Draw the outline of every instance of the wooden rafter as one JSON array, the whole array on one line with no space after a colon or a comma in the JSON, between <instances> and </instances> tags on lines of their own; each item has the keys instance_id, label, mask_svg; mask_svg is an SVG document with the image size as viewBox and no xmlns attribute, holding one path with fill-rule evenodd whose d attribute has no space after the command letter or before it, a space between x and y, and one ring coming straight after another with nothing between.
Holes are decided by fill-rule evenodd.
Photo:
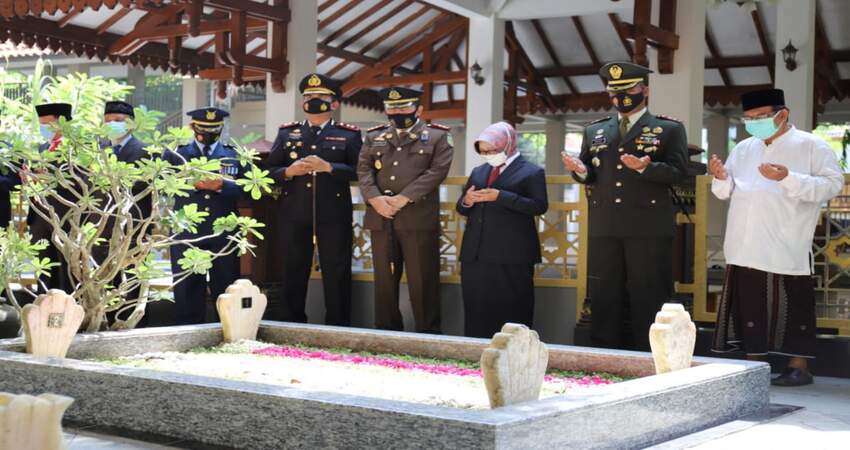
<instances>
[{"instance_id":1,"label":"wooden rafter","mask_svg":"<svg viewBox=\"0 0 850 450\"><path fill-rule=\"evenodd\" d=\"M57 21L59 28L63 28L66 26L83 11L83 8L74 7L72 10L63 17Z\"/></svg>"},{"instance_id":2,"label":"wooden rafter","mask_svg":"<svg viewBox=\"0 0 850 450\"><path fill-rule=\"evenodd\" d=\"M344 49L370 32L374 30L374 27L385 22L399 14L402 11L412 4L412 0L406 0L399 5L376 19L365 26L363 26L361 30L350 37L337 46L339 48ZM330 57L327 55L322 55L317 61L317 65L321 64Z\"/></svg>"},{"instance_id":3,"label":"wooden rafter","mask_svg":"<svg viewBox=\"0 0 850 450\"><path fill-rule=\"evenodd\" d=\"M709 52L709 56L712 58L717 58L721 56L719 52L708 22L706 19L705 35L705 39ZM725 86L732 86L732 83L726 68L718 68L722 80Z\"/></svg>"},{"instance_id":4,"label":"wooden rafter","mask_svg":"<svg viewBox=\"0 0 850 450\"><path fill-rule=\"evenodd\" d=\"M318 9L318 13L320 14L324 12L324 11L332 6L338 2L340 0L327 0L320 5L319 5Z\"/></svg>"},{"instance_id":5,"label":"wooden rafter","mask_svg":"<svg viewBox=\"0 0 850 450\"><path fill-rule=\"evenodd\" d=\"M837 65L832 53L832 49L826 34L821 15L820 8L816 6L815 26L816 42L816 57L815 72L823 80L823 84L829 86L829 89L824 86L821 90L821 99L824 103L829 97L828 91L830 89L834 92L836 98L840 100L846 97L846 93L841 82Z\"/></svg>"},{"instance_id":6,"label":"wooden rafter","mask_svg":"<svg viewBox=\"0 0 850 450\"><path fill-rule=\"evenodd\" d=\"M329 44L343 33L358 26L366 19L376 14L390 3L391 0L380 0L380 1L354 18L343 26L341 26L322 41L322 44Z\"/></svg>"},{"instance_id":7,"label":"wooden rafter","mask_svg":"<svg viewBox=\"0 0 850 450\"><path fill-rule=\"evenodd\" d=\"M762 56L767 60L772 59L772 54L770 50L760 9L758 3L755 3L755 7L751 12L752 21L756 31L762 51ZM771 83L775 82L774 64L770 63L768 66L769 74L770 72Z\"/></svg>"},{"instance_id":8,"label":"wooden rafter","mask_svg":"<svg viewBox=\"0 0 850 450\"><path fill-rule=\"evenodd\" d=\"M350 95L369 85L369 81L391 73L395 67L400 65L424 51L435 42L454 32L467 24L467 18L453 17L451 19L434 27L432 31L420 37L420 39L402 50L380 59L379 63L373 66L367 66L357 72L344 83L342 89L345 95Z\"/></svg>"},{"instance_id":9,"label":"wooden rafter","mask_svg":"<svg viewBox=\"0 0 850 450\"><path fill-rule=\"evenodd\" d=\"M319 22L318 29L320 30L324 29L336 21L348 12L350 9L343 7L333 13L323 20Z\"/></svg>"},{"instance_id":10,"label":"wooden rafter","mask_svg":"<svg viewBox=\"0 0 850 450\"><path fill-rule=\"evenodd\" d=\"M353 53L354 55L365 56L371 50L378 45L397 33L409 24L428 11L429 7L424 5L415 12L401 21L395 26L364 46L359 52ZM328 71L326 73L327 76L332 76L351 62L344 60ZM417 31L426 31L440 16L438 15L431 20Z\"/></svg>"},{"instance_id":11,"label":"wooden rafter","mask_svg":"<svg viewBox=\"0 0 850 450\"><path fill-rule=\"evenodd\" d=\"M634 51L631 44L625 36L622 31L621 21L618 14L614 13L609 13L608 16L624 48L630 59L634 57Z\"/></svg>"},{"instance_id":12,"label":"wooden rafter","mask_svg":"<svg viewBox=\"0 0 850 450\"><path fill-rule=\"evenodd\" d=\"M528 76L528 82L541 96L545 104L552 108L555 106L552 95L547 86L544 77L541 76L531 61L521 44L514 31L512 24L508 23L506 26L505 36L509 52L511 48L517 49L517 54L520 66Z\"/></svg>"},{"instance_id":13,"label":"wooden rafter","mask_svg":"<svg viewBox=\"0 0 850 450\"><path fill-rule=\"evenodd\" d=\"M118 10L96 28L95 32L97 35L101 35L118 22L129 14L132 10L130 8L120 7L119 6Z\"/></svg>"},{"instance_id":14,"label":"wooden rafter","mask_svg":"<svg viewBox=\"0 0 850 450\"><path fill-rule=\"evenodd\" d=\"M556 52L538 19L532 19L531 22L539 38L543 44L546 51L556 68L560 68L563 67ZM572 94L578 92L575 86L572 82L568 75L560 78L562 78Z\"/></svg>"},{"instance_id":15,"label":"wooden rafter","mask_svg":"<svg viewBox=\"0 0 850 450\"><path fill-rule=\"evenodd\" d=\"M660 0L659 5L659 29L666 32L675 37L675 45L670 40L670 43L658 43L657 47L658 69L659 73L664 74L669 74L673 73L674 65L674 52L678 47L678 35L676 35L676 13L678 0Z\"/></svg>"}]
</instances>

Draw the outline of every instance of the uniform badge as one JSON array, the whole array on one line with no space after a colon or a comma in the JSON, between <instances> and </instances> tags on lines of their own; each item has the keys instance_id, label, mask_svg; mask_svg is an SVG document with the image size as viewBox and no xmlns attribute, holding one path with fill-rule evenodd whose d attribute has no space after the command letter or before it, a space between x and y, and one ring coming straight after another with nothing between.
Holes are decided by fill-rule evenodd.
<instances>
[{"instance_id":1,"label":"uniform badge","mask_svg":"<svg viewBox=\"0 0 850 450\"><path fill-rule=\"evenodd\" d=\"M453 146L453 138L451 133L449 132L450 133L446 133L447 143L451 146Z\"/></svg>"},{"instance_id":2,"label":"uniform badge","mask_svg":"<svg viewBox=\"0 0 850 450\"><path fill-rule=\"evenodd\" d=\"M289 155L291 159L295 160L299 157L298 156L297 152L293 151L289 154Z\"/></svg>"},{"instance_id":3,"label":"uniform badge","mask_svg":"<svg viewBox=\"0 0 850 450\"><path fill-rule=\"evenodd\" d=\"M652 131L657 134L661 133L663 132L663 128L661 127L655 127Z\"/></svg>"},{"instance_id":4,"label":"uniform badge","mask_svg":"<svg viewBox=\"0 0 850 450\"><path fill-rule=\"evenodd\" d=\"M593 138L593 139L591 143L593 145L607 144L607 137L603 135L598 135Z\"/></svg>"},{"instance_id":5,"label":"uniform badge","mask_svg":"<svg viewBox=\"0 0 850 450\"><path fill-rule=\"evenodd\" d=\"M287 141L286 145L287 147L291 147L292 146L292 142L291 141Z\"/></svg>"},{"instance_id":6,"label":"uniform badge","mask_svg":"<svg viewBox=\"0 0 850 450\"><path fill-rule=\"evenodd\" d=\"M211 110L206 112L206 119L210 121L215 120L216 116L216 112L213 110Z\"/></svg>"},{"instance_id":7,"label":"uniform badge","mask_svg":"<svg viewBox=\"0 0 850 450\"><path fill-rule=\"evenodd\" d=\"M374 165L376 170L381 170L382 168L382 162L379 160L375 160L375 161Z\"/></svg>"},{"instance_id":8,"label":"uniform badge","mask_svg":"<svg viewBox=\"0 0 850 450\"><path fill-rule=\"evenodd\" d=\"M609 74L613 80L619 80L622 75L623 71L623 70L619 65L613 64L609 69Z\"/></svg>"},{"instance_id":9,"label":"uniform badge","mask_svg":"<svg viewBox=\"0 0 850 450\"><path fill-rule=\"evenodd\" d=\"M327 105L324 103L322 103L320 107L320 110L323 112L327 110Z\"/></svg>"},{"instance_id":10,"label":"uniform badge","mask_svg":"<svg viewBox=\"0 0 850 450\"><path fill-rule=\"evenodd\" d=\"M384 134L384 138L387 139L393 138L392 137L392 133L388 132Z\"/></svg>"},{"instance_id":11,"label":"uniform badge","mask_svg":"<svg viewBox=\"0 0 850 450\"><path fill-rule=\"evenodd\" d=\"M414 140L416 140L418 138L417 134L413 133L409 133L409 137Z\"/></svg>"},{"instance_id":12,"label":"uniform badge","mask_svg":"<svg viewBox=\"0 0 850 450\"><path fill-rule=\"evenodd\" d=\"M643 133L650 133L650 131L651 131L649 127L644 127L642 130Z\"/></svg>"},{"instance_id":13,"label":"uniform badge","mask_svg":"<svg viewBox=\"0 0 850 450\"><path fill-rule=\"evenodd\" d=\"M592 162L593 166L598 167L600 166L601 162L599 158L598 157L594 157L592 160Z\"/></svg>"},{"instance_id":14,"label":"uniform badge","mask_svg":"<svg viewBox=\"0 0 850 450\"><path fill-rule=\"evenodd\" d=\"M604 130L600 128L596 132L597 135L599 135L603 134Z\"/></svg>"},{"instance_id":15,"label":"uniform badge","mask_svg":"<svg viewBox=\"0 0 850 450\"><path fill-rule=\"evenodd\" d=\"M303 142L302 141L298 141L296 144L297 147L301 147L303 146Z\"/></svg>"},{"instance_id":16,"label":"uniform badge","mask_svg":"<svg viewBox=\"0 0 850 450\"><path fill-rule=\"evenodd\" d=\"M420 141L423 143L428 143L430 140L430 135L428 131L426 130L422 132L422 133L420 136Z\"/></svg>"},{"instance_id":17,"label":"uniform badge","mask_svg":"<svg viewBox=\"0 0 850 450\"><path fill-rule=\"evenodd\" d=\"M623 100L623 106L629 107L630 106L633 104L631 97L625 97Z\"/></svg>"},{"instance_id":18,"label":"uniform badge","mask_svg":"<svg viewBox=\"0 0 850 450\"><path fill-rule=\"evenodd\" d=\"M321 86L321 79L315 74L313 74L308 80L308 86L313 87L317 87Z\"/></svg>"}]
</instances>

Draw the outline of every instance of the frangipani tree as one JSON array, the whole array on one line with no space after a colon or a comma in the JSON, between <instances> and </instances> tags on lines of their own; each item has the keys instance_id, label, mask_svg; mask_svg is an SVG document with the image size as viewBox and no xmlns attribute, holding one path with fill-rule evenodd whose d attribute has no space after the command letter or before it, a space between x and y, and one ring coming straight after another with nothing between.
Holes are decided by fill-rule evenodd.
<instances>
[{"instance_id":1,"label":"frangipani tree","mask_svg":"<svg viewBox=\"0 0 850 450\"><path fill-rule=\"evenodd\" d=\"M31 98L23 100L0 97L0 148L0 165L7 170L25 171L29 174L21 188L24 198L39 205L35 210L52 228L52 243L68 262L69 279L75 284L71 293L86 311L82 329L91 332L105 329L133 328L143 316L146 303L164 296L149 289L152 280L167 275L154 264L155 257L177 244L191 247L180 261L181 272L172 274L173 285L194 273L207 273L215 258L234 253L241 255L252 251L251 237L262 239L259 229L264 225L251 218L234 215L214 219L212 235L182 239L179 235L186 231L196 232L199 224L211 219L193 203L175 211L173 204L174 197L189 196L198 180L222 177L218 161L199 158L175 165L162 157L164 153L190 141L193 136L189 128L171 128L164 134L155 130L163 114L138 107L130 124L134 135L146 143L150 157L131 164L119 161L109 146L103 146L108 132L101 120L105 101L125 98L132 88L112 80L78 74L59 77L42 77L40 63L35 73L26 78ZM28 234L20 235L11 228L0 233L0 289L14 306L20 307L10 284L27 273L46 274L55 262L38 258L38 251L46 246L45 242L30 243ZM61 119L57 125L63 140L55 151L38 151L43 140L33 105L50 101L71 103L74 112L72 121ZM243 179L234 180L256 199L270 190L271 179L252 163L257 157L254 150L237 145L238 163L250 167ZM225 235L228 243L220 252L214 253L194 246L202 239ZM138 202L147 198L152 202L152 213L145 218L135 213ZM5 82L22 80L20 75L0 72L0 96ZM106 323L109 312L128 318ZM139 292L138 298L128 298L132 292Z\"/></svg>"}]
</instances>

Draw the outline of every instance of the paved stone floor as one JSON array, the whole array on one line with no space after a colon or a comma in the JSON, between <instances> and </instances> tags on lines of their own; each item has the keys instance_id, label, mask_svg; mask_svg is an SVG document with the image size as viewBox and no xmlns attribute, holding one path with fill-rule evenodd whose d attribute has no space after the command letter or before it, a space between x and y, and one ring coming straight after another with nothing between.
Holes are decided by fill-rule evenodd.
<instances>
[{"instance_id":1,"label":"paved stone floor","mask_svg":"<svg viewBox=\"0 0 850 450\"><path fill-rule=\"evenodd\" d=\"M656 449L685 449L712 450L747 449L788 450L833 450L850 449L850 379L842 379L819 377L814 385L800 388L771 388L771 403L778 405L791 405L803 408L771 420L758 423L742 420L657 446ZM69 445L68 450L92 450L113 449L120 450L200 448L207 449L211 447L177 441L162 440L152 443L107 435L84 428L80 429L68 428L66 432Z\"/></svg>"}]
</instances>

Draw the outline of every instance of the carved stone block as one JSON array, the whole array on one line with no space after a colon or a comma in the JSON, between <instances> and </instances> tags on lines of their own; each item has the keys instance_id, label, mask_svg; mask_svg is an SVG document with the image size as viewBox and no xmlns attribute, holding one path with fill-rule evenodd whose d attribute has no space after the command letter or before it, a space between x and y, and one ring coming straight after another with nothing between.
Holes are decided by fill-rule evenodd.
<instances>
[{"instance_id":1,"label":"carved stone block","mask_svg":"<svg viewBox=\"0 0 850 450\"><path fill-rule=\"evenodd\" d=\"M226 289L225 293L220 295L216 302L216 306L221 320L225 342L235 342L243 339L256 340L259 325L267 305L267 297L261 293L259 288L248 280L240 279Z\"/></svg>"},{"instance_id":2,"label":"carved stone block","mask_svg":"<svg viewBox=\"0 0 850 450\"><path fill-rule=\"evenodd\" d=\"M0 393L0 449L31 450L64 450L66 447L62 433L62 417L64 413L74 400L68 397L51 394L44 394L37 396Z\"/></svg>"},{"instance_id":3,"label":"carved stone block","mask_svg":"<svg viewBox=\"0 0 850 450\"><path fill-rule=\"evenodd\" d=\"M490 347L484 350L481 357L481 366L490 402L491 408L495 408L538 399L548 363L548 349L540 340L536 332L521 324L506 323L500 332L493 336Z\"/></svg>"},{"instance_id":4,"label":"carved stone block","mask_svg":"<svg viewBox=\"0 0 850 450\"><path fill-rule=\"evenodd\" d=\"M84 318L84 310L73 298L61 290L54 289L38 297L33 304L25 305L22 310L22 320L27 352L36 356L44 356L64 358L72 341Z\"/></svg>"},{"instance_id":5,"label":"carved stone block","mask_svg":"<svg viewBox=\"0 0 850 450\"><path fill-rule=\"evenodd\" d=\"M690 368L694 351L696 336L696 328L688 313L681 304L673 304L669 303L663 305L662 309L657 313L655 323L650 327L649 338L657 374Z\"/></svg>"}]
</instances>

